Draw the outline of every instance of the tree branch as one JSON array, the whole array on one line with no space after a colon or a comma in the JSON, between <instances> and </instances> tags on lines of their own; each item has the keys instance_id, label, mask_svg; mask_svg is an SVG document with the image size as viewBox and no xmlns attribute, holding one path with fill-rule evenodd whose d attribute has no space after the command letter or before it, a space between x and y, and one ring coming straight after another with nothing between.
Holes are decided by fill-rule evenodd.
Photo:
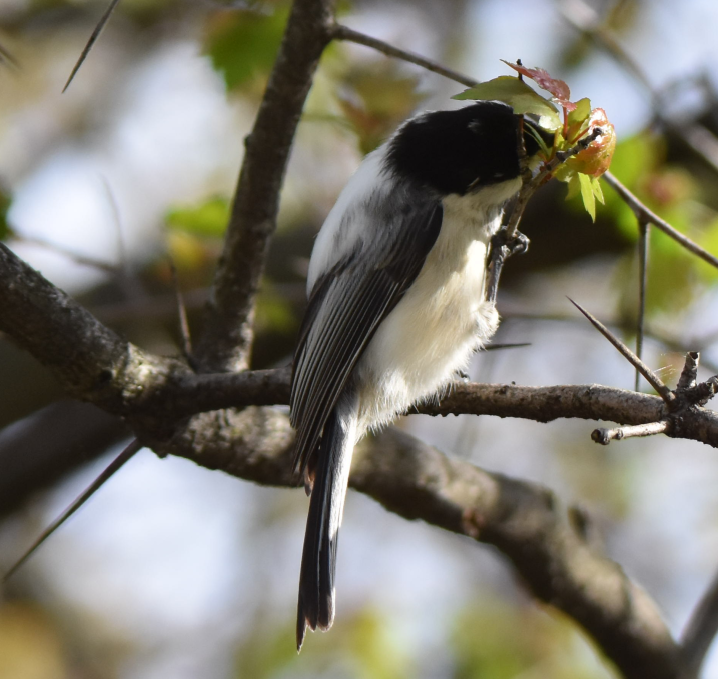
<instances>
[{"instance_id":1,"label":"tree branch","mask_svg":"<svg viewBox=\"0 0 718 679\"><path fill-rule=\"evenodd\" d=\"M69 394L97 405L110 412L122 414L127 404L142 394L145 387L163 380L171 369L180 364L144 352L135 346L123 340L101 323L89 312L20 259L4 244L0 242L0 329L54 372Z\"/></svg>"},{"instance_id":2,"label":"tree branch","mask_svg":"<svg viewBox=\"0 0 718 679\"><path fill-rule=\"evenodd\" d=\"M439 63L412 52L406 51L380 40L359 32L340 24L334 24L331 33L333 39L351 42L366 46L382 53L387 56L399 59L403 61L417 65L424 69L435 73L469 87L475 86L479 82L474 79L444 66Z\"/></svg>"},{"instance_id":3,"label":"tree branch","mask_svg":"<svg viewBox=\"0 0 718 679\"><path fill-rule=\"evenodd\" d=\"M297 124L321 54L331 38L332 13L335 0L294 0L279 52L273 68L251 133L245 141L245 154L233 203L232 211L214 283L214 299L209 305L204 330L195 353L198 364L203 371L242 370L248 368L252 337L253 309L271 236L275 230L280 190Z\"/></svg>"},{"instance_id":4,"label":"tree branch","mask_svg":"<svg viewBox=\"0 0 718 679\"><path fill-rule=\"evenodd\" d=\"M419 519L496 547L509 558L534 595L570 615L590 633L627 679L638 678L665 679L677 677L677 649L655 605L647 594L628 579L619 566L598 553L586 541L585 526L572 523L552 492L541 486L486 472L464 461L449 459L439 451L397 430L390 429L378 437L374 444L360 451L352 470L350 485L374 498L391 511L408 519Z\"/></svg>"},{"instance_id":5,"label":"tree branch","mask_svg":"<svg viewBox=\"0 0 718 679\"><path fill-rule=\"evenodd\" d=\"M651 223L689 251L718 269L718 258L708 252L676 229L649 209L616 178L610 172L606 172L602 177L619 195L635 214L640 223Z\"/></svg>"},{"instance_id":6,"label":"tree branch","mask_svg":"<svg viewBox=\"0 0 718 679\"><path fill-rule=\"evenodd\" d=\"M629 679L677 679L677 648L650 597L628 579L618 565L604 557L588 544L584 527L572 524L552 493L543 487L486 472L464 461L450 459L436 449L392 428L357 447L349 484L404 518L423 521L495 546L509 558L534 595L570 615L581 624ZM297 485L291 474L293 433L285 416L273 410L251 408L240 413L233 411L198 415L182 433L166 444L164 450L258 483L276 485Z\"/></svg>"}]
</instances>

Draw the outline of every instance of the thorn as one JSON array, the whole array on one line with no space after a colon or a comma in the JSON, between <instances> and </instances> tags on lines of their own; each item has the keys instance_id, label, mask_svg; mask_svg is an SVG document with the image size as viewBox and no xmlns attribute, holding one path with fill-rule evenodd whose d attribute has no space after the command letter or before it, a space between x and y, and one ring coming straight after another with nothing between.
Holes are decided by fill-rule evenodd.
<instances>
[{"instance_id":1,"label":"thorn","mask_svg":"<svg viewBox=\"0 0 718 679\"><path fill-rule=\"evenodd\" d=\"M620 340L597 319L572 299L568 298L571 303L604 335L633 366L637 369L662 398L667 405L671 406L675 400L675 396L653 371L639 358Z\"/></svg>"},{"instance_id":2,"label":"thorn","mask_svg":"<svg viewBox=\"0 0 718 679\"><path fill-rule=\"evenodd\" d=\"M137 439L133 439L125 448L91 484L35 541L4 575L2 581L6 582L58 528L62 526L103 484L143 447Z\"/></svg>"},{"instance_id":3,"label":"thorn","mask_svg":"<svg viewBox=\"0 0 718 679\"><path fill-rule=\"evenodd\" d=\"M643 356L644 330L646 299L648 258L648 251L650 228L650 223L645 220L639 220L639 303L638 320L636 338L636 354L640 360ZM640 381L640 372L636 369L635 387L635 391L639 391Z\"/></svg>"},{"instance_id":4,"label":"thorn","mask_svg":"<svg viewBox=\"0 0 718 679\"><path fill-rule=\"evenodd\" d=\"M179 282L177 270L171 257L168 255L169 264L173 283L175 290L178 316L179 318L179 324L182 341L182 350L185 358L190 366L193 366L192 349L191 339L186 309Z\"/></svg>"},{"instance_id":5,"label":"thorn","mask_svg":"<svg viewBox=\"0 0 718 679\"><path fill-rule=\"evenodd\" d=\"M120 0L111 0L110 4L95 27L78 60L74 66L70 75L62 91L63 94L66 91L76 75L105 26L114 10L118 4Z\"/></svg>"}]
</instances>

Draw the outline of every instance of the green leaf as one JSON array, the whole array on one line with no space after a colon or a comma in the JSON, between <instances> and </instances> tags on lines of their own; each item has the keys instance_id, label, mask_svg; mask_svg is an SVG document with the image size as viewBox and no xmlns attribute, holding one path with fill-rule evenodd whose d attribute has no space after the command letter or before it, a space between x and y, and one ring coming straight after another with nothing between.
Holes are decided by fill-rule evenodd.
<instances>
[{"instance_id":1,"label":"green leaf","mask_svg":"<svg viewBox=\"0 0 718 679\"><path fill-rule=\"evenodd\" d=\"M203 236L218 237L223 235L229 221L230 209L228 201L221 197L214 197L201 204L189 207L181 207L170 209L166 215L165 220L169 228L181 230L196 235Z\"/></svg>"},{"instance_id":2,"label":"green leaf","mask_svg":"<svg viewBox=\"0 0 718 679\"><path fill-rule=\"evenodd\" d=\"M605 200L600 182L600 178L591 176L591 183L592 191L595 197L601 204L605 204Z\"/></svg>"},{"instance_id":3,"label":"green leaf","mask_svg":"<svg viewBox=\"0 0 718 679\"><path fill-rule=\"evenodd\" d=\"M284 2L278 7L271 7L271 3L263 3L263 7L268 7L271 11L265 14L258 11L242 11L221 13L210 27L210 32L205 47L205 52L211 59L213 67L223 75L227 90L237 89L257 76L266 75L274 62L282 36L288 15L288 8Z\"/></svg>"},{"instance_id":4,"label":"green leaf","mask_svg":"<svg viewBox=\"0 0 718 679\"><path fill-rule=\"evenodd\" d=\"M518 115L529 113L537 115L541 118L540 125L548 130L556 130L562 125L556 106L551 102L540 95L526 83L518 78L510 76L501 76L491 80L477 85L451 98L458 100L484 100L501 101L510 105Z\"/></svg>"},{"instance_id":5,"label":"green leaf","mask_svg":"<svg viewBox=\"0 0 718 679\"><path fill-rule=\"evenodd\" d=\"M572 199L579 195L581 191L581 186L580 182L576 173L572 173L568 181L568 189L566 197L567 201Z\"/></svg>"},{"instance_id":6,"label":"green leaf","mask_svg":"<svg viewBox=\"0 0 718 679\"><path fill-rule=\"evenodd\" d=\"M591 103L589 98L583 98L576 103L576 109L568 113L567 123L569 127L575 124L581 124L591 115Z\"/></svg>"},{"instance_id":7,"label":"green leaf","mask_svg":"<svg viewBox=\"0 0 718 679\"><path fill-rule=\"evenodd\" d=\"M596 210L595 203L595 196L592 185L591 178L584 174L580 173L577 174L580 184L580 190L585 209L589 214L595 223Z\"/></svg>"}]
</instances>

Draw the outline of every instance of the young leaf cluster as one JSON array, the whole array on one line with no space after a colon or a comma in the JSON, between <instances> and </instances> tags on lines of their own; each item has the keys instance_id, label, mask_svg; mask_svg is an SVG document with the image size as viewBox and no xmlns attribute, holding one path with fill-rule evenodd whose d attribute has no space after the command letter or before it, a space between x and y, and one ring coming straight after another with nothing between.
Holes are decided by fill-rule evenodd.
<instances>
[{"instance_id":1,"label":"young leaf cluster","mask_svg":"<svg viewBox=\"0 0 718 679\"><path fill-rule=\"evenodd\" d=\"M541 149L540 155L545 164L573 149L587 136L599 132L587 147L574 154L551 171L550 175L568 184L568 198L581 194L584 206L595 221L595 201L605 202L598 178L609 169L616 143L615 129L602 108L592 108L589 98L583 98L575 102L570 99L570 88L564 81L553 77L542 68L526 68L520 63L503 62L518 72L518 76L502 76L476 85L455 96L458 100L490 100L501 101L510 105L517 115L527 115L536 118L537 125L553 135L553 144L549 147L538 134L536 139ZM550 97L542 96L525 81L524 77L533 81L540 88L548 92Z\"/></svg>"}]
</instances>

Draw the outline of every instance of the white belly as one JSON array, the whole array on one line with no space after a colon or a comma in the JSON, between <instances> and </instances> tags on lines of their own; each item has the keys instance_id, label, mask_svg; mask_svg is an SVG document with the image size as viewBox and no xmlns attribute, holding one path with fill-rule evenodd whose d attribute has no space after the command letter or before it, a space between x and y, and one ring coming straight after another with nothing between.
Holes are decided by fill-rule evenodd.
<instances>
[{"instance_id":1,"label":"white belly","mask_svg":"<svg viewBox=\"0 0 718 679\"><path fill-rule=\"evenodd\" d=\"M492 216L457 201L458 197L451 196L444 200L444 218L440 234L416 281L380 326L357 366L357 375L360 394L359 435L368 428L381 426L413 404L436 394L455 378L456 372L467 367L473 353L494 334L498 326L498 315L494 306L484 301L484 273L489 238L499 229L501 216L497 209ZM513 186L507 197L516 190Z\"/></svg>"}]
</instances>

